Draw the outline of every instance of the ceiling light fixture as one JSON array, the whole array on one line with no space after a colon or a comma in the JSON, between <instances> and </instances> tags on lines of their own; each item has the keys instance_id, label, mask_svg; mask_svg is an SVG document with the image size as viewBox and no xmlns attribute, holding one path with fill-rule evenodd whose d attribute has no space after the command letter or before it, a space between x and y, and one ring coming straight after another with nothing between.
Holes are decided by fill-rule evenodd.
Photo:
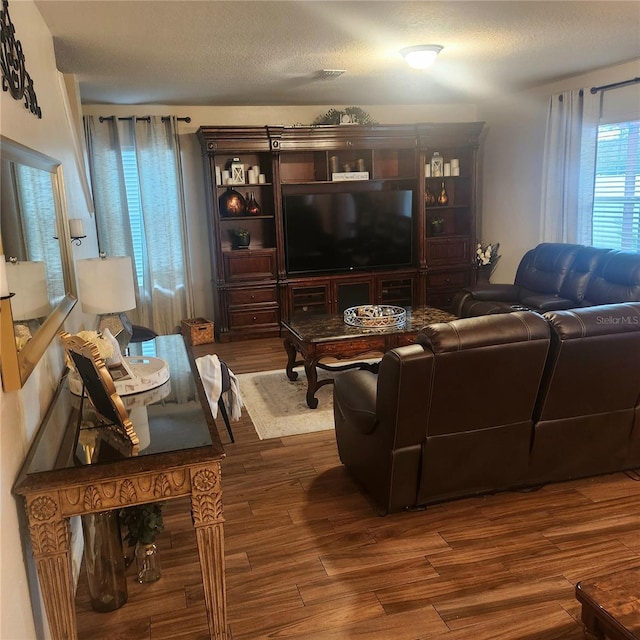
<instances>
[{"instance_id":1,"label":"ceiling light fixture","mask_svg":"<svg viewBox=\"0 0 640 640\"><path fill-rule=\"evenodd\" d=\"M416 46L407 47L399 51L410 66L417 69L424 69L432 65L438 55L443 48L441 45L414 45Z\"/></svg>"},{"instance_id":2,"label":"ceiling light fixture","mask_svg":"<svg viewBox=\"0 0 640 640\"><path fill-rule=\"evenodd\" d=\"M332 80L339 77L344 74L347 70L339 69L323 69L316 72L314 78L320 80Z\"/></svg>"}]
</instances>

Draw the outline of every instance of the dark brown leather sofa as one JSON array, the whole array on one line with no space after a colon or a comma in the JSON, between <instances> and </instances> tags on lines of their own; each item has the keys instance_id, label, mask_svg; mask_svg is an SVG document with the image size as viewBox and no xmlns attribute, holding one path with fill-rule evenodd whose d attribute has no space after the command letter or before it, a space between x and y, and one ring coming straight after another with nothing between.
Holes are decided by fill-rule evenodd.
<instances>
[{"instance_id":1,"label":"dark brown leather sofa","mask_svg":"<svg viewBox=\"0 0 640 640\"><path fill-rule=\"evenodd\" d=\"M616 304L544 314L525 311L468 318L426 326L414 345L397 348L383 355L378 374L354 369L337 376L334 387L334 412L337 444L341 460L352 477L364 488L382 514L450 499L501 490L530 487L550 482L632 468L640 466L639 406L640 386L640 304Z\"/></svg>"},{"instance_id":2,"label":"dark brown leather sofa","mask_svg":"<svg viewBox=\"0 0 640 640\"><path fill-rule=\"evenodd\" d=\"M453 313L459 317L467 317L526 309L542 312L611 303L640 301L640 253L595 248L581 245L560 243L542 243L524 255L517 270L514 284L479 284L461 290L453 299Z\"/></svg>"}]
</instances>

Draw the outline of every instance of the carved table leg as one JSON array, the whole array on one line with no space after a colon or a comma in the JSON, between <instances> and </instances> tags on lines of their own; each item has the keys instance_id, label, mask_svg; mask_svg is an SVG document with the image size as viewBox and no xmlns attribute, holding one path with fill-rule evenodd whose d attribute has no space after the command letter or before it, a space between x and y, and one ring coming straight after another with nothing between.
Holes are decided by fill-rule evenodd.
<instances>
[{"instance_id":1,"label":"carved table leg","mask_svg":"<svg viewBox=\"0 0 640 640\"><path fill-rule=\"evenodd\" d=\"M307 379L307 384L306 401L309 408L314 409L318 407L318 399L314 396L319 387L317 376L317 367L316 369L317 360L313 360L309 361L305 360L304 366Z\"/></svg>"},{"instance_id":2,"label":"carved table leg","mask_svg":"<svg viewBox=\"0 0 640 640\"><path fill-rule=\"evenodd\" d=\"M56 494L28 496L26 505L31 541L48 622L53 640L77 640L77 634L71 561L69 549L70 543L70 530L68 518L63 518Z\"/></svg>"},{"instance_id":3,"label":"carved table leg","mask_svg":"<svg viewBox=\"0 0 640 640\"><path fill-rule=\"evenodd\" d=\"M222 497L219 462L210 466L190 469L192 489L191 496L192 516L195 530L202 575L205 601L211 640L229 640L231 636L227 629L225 571Z\"/></svg>"},{"instance_id":4,"label":"carved table leg","mask_svg":"<svg viewBox=\"0 0 640 640\"><path fill-rule=\"evenodd\" d=\"M284 337L283 344L288 357L286 368L286 373L289 380L294 381L298 378L298 373L294 371L294 367L302 363L296 360L297 351L293 342L288 337Z\"/></svg>"}]
</instances>

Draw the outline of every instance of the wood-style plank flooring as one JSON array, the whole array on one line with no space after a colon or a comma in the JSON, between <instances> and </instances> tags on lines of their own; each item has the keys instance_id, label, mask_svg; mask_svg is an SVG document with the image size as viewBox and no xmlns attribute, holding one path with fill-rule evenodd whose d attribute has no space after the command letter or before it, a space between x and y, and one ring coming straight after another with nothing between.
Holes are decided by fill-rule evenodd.
<instances>
[{"instance_id":1,"label":"wood-style plank flooring","mask_svg":"<svg viewBox=\"0 0 640 640\"><path fill-rule=\"evenodd\" d=\"M237 443L230 444L222 422L219 429L228 454L223 466L228 613L233 640L282 639L309 640L578 640L584 637L574 590L576 581L640 565L640 481L623 473L552 485L527 493L505 493L450 502L421 511L378 517L339 463L333 432L323 432L260 442L245 412L239 423L232 423ZM80 639L139 640L204 640L208 635L195 541L186 500L175 500L165 506L165 532L158 538L164 576L155 584L142 586L130 579L128 604L110 615L92 612L83 575L76 597ZM235 373L284 368L286 357L279 339L196 346L196 355L217 351Z\"/></svg>"}]
</instances>

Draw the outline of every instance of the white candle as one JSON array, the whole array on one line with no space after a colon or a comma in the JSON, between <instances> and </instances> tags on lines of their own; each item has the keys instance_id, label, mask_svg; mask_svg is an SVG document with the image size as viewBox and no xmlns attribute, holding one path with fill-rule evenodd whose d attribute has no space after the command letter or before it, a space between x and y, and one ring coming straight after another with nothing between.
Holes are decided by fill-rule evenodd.
<instances>
[{"instance_id":1,"label":"white candle","mask_svg":"<svg viewBox=\"0 0 640 640\"><path fill-rule=\"evenodd\" d=\"M430 164L425 164L424 168L425 170L425 177L431 177L431 168Z\"/></svg>"},{"instance_id":2,"label":"white candle","mask_svg":"<svg viewBox=\"0 0 640 640\"><path fill-rule=\"evenodd\" d=\"M0 255L0 298L8 297L10 292L8 283L6 263L4 255Z\"/></svg>"},{"instance_id":3,"label":"white candle","mask_svg":"<svg viewBox=\"0 0 640 640\"><path fill-rule=\"evenodd\" d=\"M261 184L265 184L266 182L266 178L265 174L259 174L258 178L258 182Z\"/></svg>"},{"instance_id":4,"label":"white candle","mask_svg":"<svg viewBox=\"0 0 640 640\"><path fill-rule=\"evenodd\" d=\"M444 163L444 176L450 176L451 174L451 164L449 163Z\"/></svg>"},{"instance_id":5,"label":"white candle","mask_svg":"<svg viewBox=\"0 0 640 640\"><path fill-rule=\"evenodd\" d=\"M85 236L84 232L82 219L69 219L70 234L71 238L80 238Z\"/></svg>"}]
</instances>

